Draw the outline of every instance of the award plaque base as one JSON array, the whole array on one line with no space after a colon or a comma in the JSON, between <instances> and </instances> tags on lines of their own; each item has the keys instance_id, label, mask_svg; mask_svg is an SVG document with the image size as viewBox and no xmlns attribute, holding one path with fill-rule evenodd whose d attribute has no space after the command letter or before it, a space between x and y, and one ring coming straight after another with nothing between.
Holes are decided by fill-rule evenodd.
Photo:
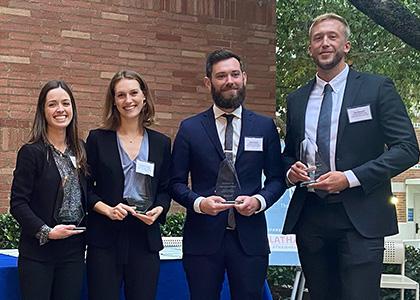
<instances>
[{"instance_id":1,"label":"award plaque base","mask_svg":"<svg viewBox=\"0 0 420 300\"><path fill-rule=\"evenodd\" d=\"M317 183L316 182L316 180L309 180L307 181L301 182L300 185L301 187L305 187L311 184Z\"/></svg>"}]
</instances>

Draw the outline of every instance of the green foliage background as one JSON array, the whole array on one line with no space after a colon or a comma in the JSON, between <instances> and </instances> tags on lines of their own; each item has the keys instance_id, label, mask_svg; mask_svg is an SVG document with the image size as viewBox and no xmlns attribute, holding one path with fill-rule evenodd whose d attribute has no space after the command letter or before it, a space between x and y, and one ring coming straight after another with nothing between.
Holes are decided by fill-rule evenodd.
<instances>
[{"instance_id":1,"label":"green foliage background","mask_svg":"<svg viewBox=\"0 0 420 300\"><path fill-rule=\"evenodd\" d=\"M416 122L420 119L420 52L412 48L371 20L345 0L324 0L320 1L302 0L276 0L277 28L277 42L276 61L277 65L276 80L276 91L277 107L282 135L285 133L284 128L286 97L289 93L301 86L314 77L316 70L314 63L307 53L308 41L308 30L313 18L323 13L333 12L345 17L350 26L352 33L350 39L352 46L347 61L355 70L385 75L393 79L400 94L405 102L410 114ZM420 7L417 0L400 0L415 15L420 16Z\"/></svg>"},{"instance_id":2,"label":"green foliage background","mask_svg":"<svg viewBox=\"0 0 420 300\"><path fill-rule=\"evenodd\" d=\"M0 214L0 249L10 249L17 248L19 239L20 228L18 224L13 217L9 214Z\"/></svg>"}]
</instances>

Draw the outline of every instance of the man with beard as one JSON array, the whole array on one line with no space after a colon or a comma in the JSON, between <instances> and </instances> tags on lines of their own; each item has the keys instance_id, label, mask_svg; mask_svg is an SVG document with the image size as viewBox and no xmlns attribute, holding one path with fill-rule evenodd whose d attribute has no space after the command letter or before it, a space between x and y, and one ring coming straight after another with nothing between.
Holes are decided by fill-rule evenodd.
<instances>
[{"instance_id":1,"label":"man with beard","mask_svg":"<svg viewBox=\"0 0 420 300\"><path fill-rule=\"evenodd\" d=\"M187 212L183 238L183 263L189 286L191 300L219 300L225 272L227 272L232 299L249 300L261 299L267 270L269 249L264 211L277 201L286 188L283 172L279 138L273 120L243 108L247 78L240 56L226 50L217 50L208 55L206 66L205 85L212 94L214 105L209 109L185 120L181 124L173 146L171 173L171 190L173 199L186 208ZM266 178L263 187L261 180L263 171ZM191 178L191 188L188 184L189 174Z\"/></svg>"},{"instance_id":2,"label":"man with beard","mask_svg":"<svg viewBox=\"0 0 420 300\"><path fill-rule=\"evenodd\" d=\"M314 19L309 31L309 52L317 67L316 78L289 95L287 105L287 131L284 151L288 183L296 186L288 211L283 232L296 234L299 256L312 300L336 300L380 299L380 286L385 236L396 234L398 230L395 207L391 202L391 178L417 163L419 158L419 149L413 128L403 103L391 80L385 77L352 71L345 62L345 57L350 49L350 30L346 20L335 14L324 14ZM304 161L315 160L321 175L316 170L316 183L305 186L305 182L310 180ZM302 156L303 140L307 143L316 143L318 151Z\"/></svg>"}]
</instances>

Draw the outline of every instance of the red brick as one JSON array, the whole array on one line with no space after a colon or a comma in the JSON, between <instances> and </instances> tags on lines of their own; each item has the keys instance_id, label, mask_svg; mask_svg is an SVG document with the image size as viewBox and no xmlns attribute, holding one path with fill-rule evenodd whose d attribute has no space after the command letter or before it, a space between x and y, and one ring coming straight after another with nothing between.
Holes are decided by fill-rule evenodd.
<instances>
[{"instance_id":1,"label":"red brick","mask_svg":"<svg viewBox=\"0 0 420 300\"><path fill-rule=\"evenodd\" d=\"M158 33L156 34L156 38L157 40L172 41L176 41L180 42L181 40L181 36L177 35L167 34L162 33Z\"/></svg>"},{"instance_id":2,"label":"red brick","mask_svg":"<svg viewBox=\"0 0 420 300\"><path fill-rule=\"evenodd\" d=\"M213 102L207 89L203 85L205 54L219 47L229 48L244 56L252 84L247 103L263 114L272 115L274 111L275 77L272 68L275 63L275 29L273 25L253 24L248 20L241 19L238 0L216 1L202 0L194 4L192 0L174 1L98 1L66 0L58 2L42 0L38 2L11 0L2 5L30 10L32 18L0 15L0 53L18 56L29 56L30 65L14 64L0 64L0 127L6 129L8 149L16 149L27 139L40 87L49 79L62 78L72 85L78 107L81 135L85 137L90 129L97 127L101 121L103 103L109 78L100 78L104 72L111 75L121 69L133 69L141 73L148 82L155 98L157 111L162 117L154 128L174 137L182 119L210 107ZM0 171L14 167L16 150L6 151L0 149ZM90 33L90 39L64 38L60 36L63 29ZM101 12L109 12L128 16L128 21L103 19ZM256 18L255 1L241 0L240 5ZM269 9L258 9L268 15L259 18L272 22L275 3L270 1ZM0 190L10 190L11 175L0 176ZM246 44L247 37L267 39L269 44ZM8 192L0 195L0 209L8 206ZM228 5L219 8L210 3L223 3Z\"/></svg>"}]
</instances>

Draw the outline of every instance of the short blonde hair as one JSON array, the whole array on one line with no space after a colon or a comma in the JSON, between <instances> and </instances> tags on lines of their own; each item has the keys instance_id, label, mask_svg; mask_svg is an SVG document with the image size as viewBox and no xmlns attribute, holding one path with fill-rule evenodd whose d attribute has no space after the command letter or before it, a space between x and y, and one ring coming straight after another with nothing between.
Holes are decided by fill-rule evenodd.
<instances>
[{"instance_id":1,"label":"short blonde hair","mask_svg":"<svg viewBox=\"0 0 420 300\"><path fill-rule=\"evenodd\" d=\"M350 37L351 33L350 28L346 20L342 17L334 13L326 13L321 15L320 15L313 19L312 23L309 29L309 37L311 38L313 27L323 21L328 20L336 20L340 22L344 25L344 34L347 41Z\"/></svg>"}]
</instances>

